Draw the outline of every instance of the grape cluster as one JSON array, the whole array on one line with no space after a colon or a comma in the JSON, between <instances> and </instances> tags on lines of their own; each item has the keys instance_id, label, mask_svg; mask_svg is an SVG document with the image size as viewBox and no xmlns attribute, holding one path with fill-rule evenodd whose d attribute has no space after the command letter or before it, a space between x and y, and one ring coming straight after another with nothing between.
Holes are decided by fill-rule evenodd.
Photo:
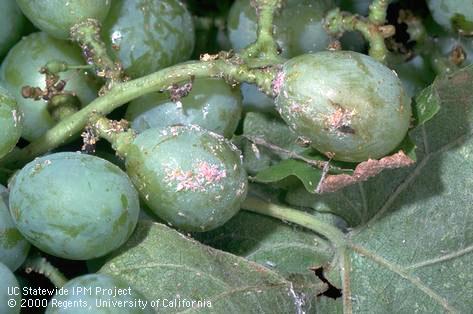
<instances>
[{"instance_id":1,"label":"grape cluster","mask_svg":"<svg viewBox=\"0 0 473 314\"><path fill-rule=\"evenodd\" d=\"M392 29L372 17L376 8L371 1L286 0L276 4L271 31L265 33L262 3L266 5L275 1L236 0L232 1L161 0L151 1L125 0L2 0L0 6L0 158L0 238L0 313L19 313L19 308L6 308L6 287L19 287L14 272L26 266L32 254L43 253L62 259L83 261L107 259L130 238L145 210L151 213L147 218L162 222L182 232L207 232L223 225L238 213L252 186L244 163L250 159L265 160L264 166L248 171L257 174L284 159L310 160L323 181L331 162L345 166L352 173L357 164L398 152L413 123L412 98L431 83L435 74L443 75L473 62L473 3L469 0L430 0L425 3L433 19L424 25L415 14L398 10L396 17L407 30L403 41L389 33ZM256 113L279 125L291 143L271 143L249 137L274 132L259 126L248 132L245 122ZM69 281L64 287L128 287L128 283L107 275L87 274ZM338 34L330 30L327 14L342 16L340 28L346 28ZM375 58L368 48L373 42L386 52L387 58ZM56 302L73 302L79 297L55 295ZM123 300L146 299L137 289ZM269 188L286 190L292 178ZM210 50L197 60L188 60L206 48ZM212 46L202 48L201 37L212 41ZM49 306L46 313L60 313L60 309ZM196 9L209 6L212 12Z\"/></svg>"}]
</instances>

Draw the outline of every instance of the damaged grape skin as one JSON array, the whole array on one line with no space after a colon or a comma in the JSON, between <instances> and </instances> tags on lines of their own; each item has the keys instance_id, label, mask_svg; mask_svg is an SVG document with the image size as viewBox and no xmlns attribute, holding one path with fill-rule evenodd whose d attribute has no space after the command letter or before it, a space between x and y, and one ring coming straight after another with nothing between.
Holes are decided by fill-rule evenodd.
<instances>
[{"instance_id":1,"label":"damaged grape skin","mask_svg":"<svg viewBox=\"0 0 473 314\"><path fill-rule=\"evenodd\" d=\"M127 172L137 188L143 200L153 213L173 226L182 230L201 232L210 230L222 225L239 211L241 202L245 199L248 187L247 175L241 163L241 154L236 147L223 137L217 134L195 125L173 126L161 129L151 128L140 134L123 150L125 155Z\"/></svg>"},{"instance_id":2,"label":"damaged grape skin","mask_svg":"<svg viewBox=\"0 0 473 314\"><path fill-rule=\"evenodd\" d=\"M127 175L115 165L98 157L79 153L65 152L44 156L29 163L18 172L10 184L10 194L9 199L11 216L17 228L29 242L45 252L63 258L77 260L85 260L102 256L117 248L127 240L136 226L140 208L138 194Z\"/></svg>"},{"instance_id":3,"label":"damaged grape skin","mask_svg":"<svg viewBox=\"0 0 473 314\"><path fill-rule=\"evenodd\" d=\"M398 146L405 136L409 127L411 114L410 98L406 94L398 77L388 68L368 56L348 51L337 51L303 55L287 61L273 83L276 94L276 106L282 117L295 132L311 141L311 146L335 160L358 162L370 159L377 159L390 153Z\"/></svg>"}]
</instances>

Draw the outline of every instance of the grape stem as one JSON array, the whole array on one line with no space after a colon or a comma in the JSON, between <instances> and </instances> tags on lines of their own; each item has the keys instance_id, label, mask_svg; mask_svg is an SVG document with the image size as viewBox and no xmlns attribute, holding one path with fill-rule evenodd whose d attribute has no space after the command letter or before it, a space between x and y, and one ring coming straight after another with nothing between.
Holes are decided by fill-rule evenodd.
<instances>
[{"instance_id":1,"label":"grape stem","mask_svg":"<svg viewBox=\"0 0 473 314\"><path fill-rule=\"evenodd\" d=\"M53 74L57 74L71 70L94 70L94 66L89 64L85 65L71 65L66 62L58 60L50 60L44 67L44 68L43 72Z\"/></svg>"},{"instance_id":2,"label":"grape stem","mask_svg":"<svg viewBox=\"0 0 473 314\"><path fill-rule=\"evenodd\" d=\"M105 78L106 83L99 92L99 95L103 95L112 88L113 85L123 81L125 78L122 66L120 62L114 62L108 54L105 44L102 40L100 34L101 27L99 22L94 19L88 19L72 27L70 32L72 40L78 43L88 64L94 65L96 75L99 77Z\"/></svg>"},{"instance_id":3,"label":"grape stem","mask_svg":"<svg viewBox=\"0 0 473 314\"><path fill-rule=\"evenodd\" d=\"M90 122L91 127L98 137L102 138L106 140L111 143L113 148L119 156L124 157L126 153L127 149L127 145L131 143L136 135L133 129L128 129L128 121L125 120L117 121L110 120L105 117L98 115L92 115Z\"/></svg>"},{"instance_id":4,"label":"grape stem","mask_svg":"<svg viewBox=\"0 0 473 314\"><path fill-rule=\"evenodd\" d=\"M328 170L336 172L343 172L347 170L334 166L330 165L329 161L323 160L319 160L308 158L295 152L276 145L266 141L264 138L258 137L253 136L243 135L243 139L244 138L256 145L264 147L272 151L280 156L297 160L303 161L308 164L312 166L320 169L324 169L328 167Z\"/></svg>"},{"instance_id":5,"label":"grape stem","mask_svg":"<svg viewBox=\"0 0 473 314\"><path fill-rule=\"evenodd\" d=\"M342 231L335 227L319 220L314 216L304 212L288 207L264 201L255 197L250 196L242 203L241 208L247 211L253 212L285 221L293 223L313 231L323 236L329 240L336 249L343 249L348 244Z\"/></svg>"},{"instance_id":6,"label":"grape stem","mask_svg":"<svg viewBox=\"0 0 473 314\"><path fill-rule=\"evenodd\" d=\"M387 10L388 7L392 0L373 0L369 7L369 14L368 18L371 23L378 25L382 25L386 22Z\"/></svg>"},{"instance_id":7,"label":"grape stem","mask_svg":"<svg viewBox=\"0 0 473 314\"><path fill-rule=\"evenodd\" d=\"M55 286L59 288L65 285L68 280L59 270L48 262L45 258L35 254L36 255L28 256L23 265L26 273L30 273L33 271L37 273L41 274L48 278Z\"/></svg>"},{"instance_id":8,"label":"grape stem","mask_svg":"<svg viewBox=\"0 0 473 314\"><path fill-rule=\"evenodd\" d=\"M80 107L80 100L75 95L71 94L63 94L59 95L55 95L48 103L47 107L49 112L55 121L61 121L67 117L72 115L78 111Z\"/></svg>"},{"instance_id":9,"label":"grape stem","mask_svg":"<svg viewBox=\"0 0 473 314\"><path fill-rule=\"evenodd\" d=\"M244 49L241 56L245 59L259 57L263 57L267 63L281 63L282 59L278 54L278 46L273 35L273 23L276 10L280 9L282 4L282 0L253 0L252 3L256 10L258 19L257 38L255 42Z\"/></svg>"},{"instance_id":10,"label":"grape stem","mask_svg":"<svg viewBox=\"0 0 473 314\"><path fill-rule=\"evenodd\" d=\"M337 8L328 12L325 19L325 27L328 33L337 36L341 36L346 31L357 31L361 33L370 46L369 55L381 62L385 62L388 54L388 51L384 40L394 35L395 33L395 28L391 25L383 25L378 21L375 23L368 18L362 17L358 15L354 15L348 12L343 12L338 8ZM377 2L387 2L385 1L375 1L370 7L370 17L372 16L380 20Z\"/></svg>"},{"instance_id":11,"label":"grape stem","mask_svg":"<svg viewBox=\"0 0 473 314\"><path fill-rule=\"evenodd\" d=\"M193 75L195 78L212 77L225 78L229 83L242 82L256 84L268 94L272 93L272 82L276 74L277 69L250 69L239 61L237 55L235 58L188 62L166 68L152 74L130 81L115 84L106 95L99 97L78 112L60 121L39 138L20 150L16 150L5 157L0 164L12 167L21 167L24 163L65 143L68 139L81 132L88 122L92 114L105 115L124 104L134 99L149 93L164 90L173 84L188 81Z\"/></svg>"}]
</instances>

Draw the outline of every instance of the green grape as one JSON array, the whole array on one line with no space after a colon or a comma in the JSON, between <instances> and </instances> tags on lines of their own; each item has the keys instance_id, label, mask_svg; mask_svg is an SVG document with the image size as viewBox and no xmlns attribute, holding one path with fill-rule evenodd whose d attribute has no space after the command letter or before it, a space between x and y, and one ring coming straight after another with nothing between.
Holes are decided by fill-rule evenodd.
<instances>
[{"instance_id":1,"label":"green grape","mask_svg":"<svg viewBox=\"0 0 473 314\"><path fill-rule=\"evenodd\" d=\"M283 2L283 7L275 17L274 23L276 40L281 50L282 56L290 58L304 53L320 51L326 49L330 41L329 35L325 31L323 25L323 19L325 14L335 6L333 0L321 0L317 1L307 0L288 0ZM250 0L237 0L231 8L228 19L228 29L230 42L235 50L239 51L255 41L257 28L255 8L250 5Z\"/></svg>"},{"instance_id":2,"label":"green grape","mask_svg":"<svg viewBox=\"0 0 473 314\"><path fill-rule=\"evenodd\" d=\"M138 135L126 149L126 162L127 172L140 193L146 204L156 215L173 226L188 231L208 231L223 224L238 212L241 203L246 196L248 183L247 175L242 166L240 153L235 146L221 136L192 124L191 126L174 126L161 129L149 129Z\"/></svg>"},{"instance_id":3,"label":"green grape","mask_svg":"<svg viewBox=\"0 0 473 314\"><path fill-rule=\"evenodd\" d=\"M453 49L457 47L461 47L461 48L465 54L465 60L461 64L462 67L473 63L473 40L467 37L461 38L455 38L448 36L442 36L435 39L436 46L438 47L443 55L447 57L451 54Z\"/></svg>"},{"instance_id":4,"label":"green grape","mask_svg":"<svg viewBox=\"0 0 473 314\"><path fill-rule=\"evenodd\" d=\"M14 271L23 263L26 258L30 248L30 245L18 231L12 219L8 206L8 191L0 184L0 262L4 264Z\"/></svg>"},{"instance_id":5,"label":"green grape","mask_svg":"<svg viewBox=\"0 0 473 314\"><path fill-rule=\"evenodd\" d=\"M332 0L313 1L307 0L289 0L284 2L284 6L275 18L275 33L277 42L281 50L282 56L290 58L305 53L325 50L330 42L329 36L323 28L323 17L334 5ZM228 33L230 41L234 49L238 51L248 46L256 40L256 32L257 28L255 8L250 5L250 0L237 0L231 8L228 18ZM258 90L256 86L248 84L241 84L241 90L243 97L243 105L246 111L272 111L274 107L274 101L270 98Z\"/></svg>"},{"instance_id":6,"label":"green grape","mask_svg":"<svg viewBox=\"0 0 473 314\"><path fill-rule=\"evenodd\" d=\"M353 162L363 161L372 158L379 158L393 151L405 136L408 129L411 115L410 99L403 89L401 81L390 69L368 56L350 51L337 51L303 55L292 59L285 63L281 72L273 83L277 92L276 105L283 119L295 132L309 140L314 148L338 160Z\"/></svg>"},{"instance_id":7,"label":"green grape","mask_svg":"<svg viewBox=\"0 0 473 314\"><path fill-rule=\"evenodd\" d=\"M241 86L241 92L243 96L243 106L246 111L270 112L274 111L274 100L260 91L256 85L252 84L242 83Z\"/></svg>"},{"instance_id":8,"label":"green grape","mask_svg":"<svg viewBox=\"0 0 473 314\"><path fill-rule=\"evenodd\" d=\"M367 45L365 40L360 32L352 31L354 32L345 32L340 39L339 38L343 50L347 50L359 52L363 52L367 50L366 49Z\"/></svg>"},{"instance_id":9,"label":"green grape","mask_svg":"<svg viewBox=\"0 0 473 314\"><path fill-rule=\"evenodd\" d=\"M65 152L52 154L37 159L26 165L12 180L10 188L10 210L14 221L18 229L28 241L49 254L69 259L84 260L102 256L117 248L126 241L134 229L137 222L140 207L137 193L127 175L115 165L98 157L77 153Z\"/></svg>"},{"instance_id":10,"label":"green grape","mask_svg":"<svg viewBox=\"0 0 473 314\"><path fill-rule=\"evenodd\" d=\"M70 30L72 26L89 18L95 19L99 21L103 21L107 15L111 4L111 0L65 0L16 0L23 13L29 18L36 27L52 36L61 39L68 39L70 35Z\"/></svg>"},{"instance_id":11,"label":"green grape","mask_svg":"<svg viewBox=\"0 0 473 314\"><path fill-rule=\"evenodd\" d=\"M348 11L352 13L358 14L362 16L367 16L369 12L369 5L374 1L372 0L342 0L340 6L341 10Z\"/></svg>"},{"instance_id":12,"label":"green grape","mask_svg":"<svg viewBox=\"0 0 473 314\"><path fill-rule=\"evenodd\" d=\"M223 79L215 79L203 78L194 80L191 92L177 103L170 101L167 94L161 93L148 94L131 102L127 109L126 118L131 121L132 128L139 132L143 131L150 128L159 128L179 124L195 124L214 132L229 138L233 135L241 116L241 95L238 89L230 87Z\"/></svg>"},{"instance_id":13,"label":"green grape","mask_svg":"<svg viewBox=\"0 0 473 314\"><path fill-rule=\"evenodd\" d=\"M358 52L362 52L366 50L366 43L361 33L357 32L345 32L340 39L342 46L343 50L349 50ZM340 10L346 11L363 16L368 16L369 12L369 6L373 0L358 0L354 1L350 0L342 0L340 4Z\"/></svg>"},{"instance_id":14,"label":"green grape","mask_svg":"<svg viewBox=\"0 0 473 314\"><path fill-rule=\"evenodd\" d=\"M22 34L26 21L26 20L21 11L16 4L15 0L2 0L0 3L0 56L1 59L8 51L20 38Z\"/></svg>"},{"instance_id":15,"label":"green grape","mask_svg":"<svg viewBox=\"0 0 473 314\"><path fill-rule=\"evenodd\" d=\"M126 282L120 279L104 274L89 274L78 277L71 280L64 285L64 290L70 292L66 294L56 294L49 302L46 310L46 314L80 314L87 312L98 314L107 314L111 313L130 314L154 313L150 303L142 293L133 288ZM105 306L111 302L121 302L121 306L109 307ZM81 304L78 306L65 308L59 304ZM110 296L108 292L114 293L114 291L123 293L122 295ZM90 292L78 293L72 293L72 291L84 291L90 288Z\"/></svg>"},{"instance_id":16,"label":"green grape","mask_svg":"<svg viewBox=\"0 0 473 314\"><path fill-rule=\"evenodd\" d=\"M21 290L18 282L11 270L7 266L0 262L0 313L5 314L16 314L20 313L21 299ZM8 295L10 291L12 295Z\"/></svg>"},{"instance_id":17,"label":"green grape","mask_svg":"<svg viewBox=\"0 0 473 314\"><path fill-rule=\"evenodd\" d=\"M114 0L109 15L103 25L103 36L109 48L110 53L121 61L127 74L134 78L146 75L168 66L187 60L192 54L195 39L193 22L192 17L184 5L178 0L139 1L135 0Z\"/></svg>"},{"instance_id":18,"label":"green grape","mask_svg":"<svg viewBox=\"0 0 473 314\"><path fill-rule=\"evenodd\" d=\"M79 48L67 42L55 39L42 32L31 34L25 37L12 48L4 60L0 69L0 78L4 83L5 88L16 98L19 108L24 114L23 128L22 137L30 141L36 139L53 126L55 122L53 118L47 109L47 104L44 100L37 101L30 99L25 99L21 94L22 87L26 85L43 88L45 87L45 75L39 73L40 68L48 62L52 60L60 60L74 65L83 64L83 59ZM67 80L66 90L75 92L82 103L87 104L95 98L97 94L97 87L94 80L81 72L73 71L69 71L65 73L61 73L61 79Z\"/></svg>"},{"instance_id":19,"label":"green grape","mask_svg":"<svg viewBox=\"0 0 473 314\"><path fill-rule=\"evenodd\" d=\"M402 63L393 65L393 68L403 83L404 89L409 97L414 97L421 91L426 87L431 84L435 77L435 73L431 69L427 61L426 63L422 56L417 56L407 62Z\"/></svg>"},{"instance_id":20,"label":"green grape","mask_svg":"<svg viewBox=\"0 0 473 314\"><path fill-rule=\"evenodd\" d=\"M446 29L446 30L458 32L465 35L473 35L473 0L428 0L427 3L430 10L435 21Z\"/></svg>"},{"instance_id":21,"label":"green grape","mask_svg":"<svg viewBox=\"0 0 473 314\"><path fill-rule=\"evenodd\" d=\"M13 149L21 136L23 123L22 124L23 116L19 110L16 101L10 94L10 93L1 86L0 87L0 124L1 128L0 137L0 159L3 157Z\"/></svg>"}]
</instances>

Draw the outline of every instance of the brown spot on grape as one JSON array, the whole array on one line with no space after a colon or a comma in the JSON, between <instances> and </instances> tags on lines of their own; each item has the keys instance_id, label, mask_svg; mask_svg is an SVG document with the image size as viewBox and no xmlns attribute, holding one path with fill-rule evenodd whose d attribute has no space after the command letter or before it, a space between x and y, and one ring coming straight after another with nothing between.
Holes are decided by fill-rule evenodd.
<instances>
[{"instance_id":1,"label":"brown spot on grape","mask_svg":"<svg viewBox=\"0 0 473 314\"><path fill-rule=\"evenodd\" d=\"M336 108L335 112L328 117L326 123L328 129L331 130L346 134L356 134L355 130L351 127L351 119L354 114L354 111L349 111L340 105L336 103L332 102L332 105Z\"/></svg>"}]
</instances>

